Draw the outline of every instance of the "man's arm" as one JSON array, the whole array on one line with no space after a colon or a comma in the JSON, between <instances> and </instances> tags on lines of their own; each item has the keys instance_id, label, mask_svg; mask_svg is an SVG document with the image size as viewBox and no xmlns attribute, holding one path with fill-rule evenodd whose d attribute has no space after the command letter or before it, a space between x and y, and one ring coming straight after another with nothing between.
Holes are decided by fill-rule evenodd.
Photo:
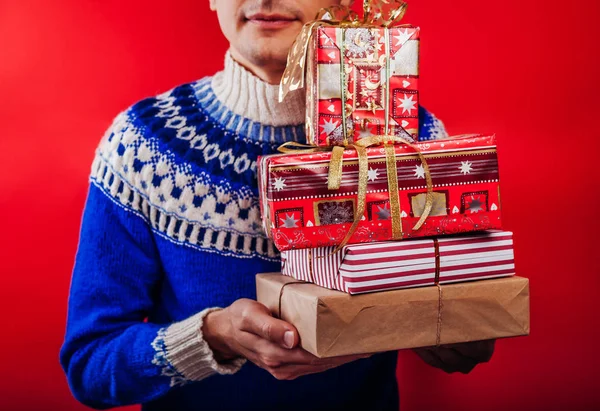
<instances>
[{"instance_id":1,"label":"man's arm","mask_svg":"<svg viewBox=\"0 0 600 411\"><path fill-rule=\"evenodd\" d=\"M91 183L83 219L80 239L71 286L66 337L60 355L61 363L68 377L70 386L76 398L87 405L99 408L147 402L164 394L173 386L192 380L199 380L216 373L234 373L241 365L242 361L237 359L221 364L216 362L210 349L202 337L202 321L204 316L213 310L208 309L182 322L164 326L144 322L153 309L161 281L161 268L150 227L142 217L116 203L101 187Z\"/></svg>"}]
</instances>

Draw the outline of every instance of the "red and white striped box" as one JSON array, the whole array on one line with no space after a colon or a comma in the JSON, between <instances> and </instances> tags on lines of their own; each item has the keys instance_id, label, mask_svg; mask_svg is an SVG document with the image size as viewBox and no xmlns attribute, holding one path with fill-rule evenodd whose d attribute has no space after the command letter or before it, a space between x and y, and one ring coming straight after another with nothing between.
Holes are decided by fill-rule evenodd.
<instances>
[{"instance_id":1,"label":"red and white striped box","mask_svg":"<svg viewBox=\"0 0 600 411\"><path fill-rule=\"evenodd\" d=\"M290 250L281 252L282 262L282 273L300 280L312 282L320 286L353 294L382 291L403 288L434 285L438 273L440 284L510 276L515 274L513 243L513 233L506 231L490 231L464 236L446 237L434 239L429 238L416 240L372 243L348 245L335 254L331 254L335 247Z\"/></svg>"}]
</instances>

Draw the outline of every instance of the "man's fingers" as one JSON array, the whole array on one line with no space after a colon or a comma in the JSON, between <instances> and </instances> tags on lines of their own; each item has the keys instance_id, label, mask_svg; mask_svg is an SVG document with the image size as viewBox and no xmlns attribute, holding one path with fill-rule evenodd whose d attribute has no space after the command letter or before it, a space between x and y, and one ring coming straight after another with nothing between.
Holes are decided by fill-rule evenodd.
<instances>
[{"instance_id":1,"label":"man's fingers","mask_svg":"<svg viewBox=\"0 0 600 411\"><path fill-rule=\"evenodd\" d=\"M467 374L476 364L470 359L465 359L455 352L447 348L439 348L420 348L414 350L421 359L429 365L442 370L447 373L453 373L459 371Z\"/></svg>"},{"instance_id":2,"label":"man's fingers","mask_svg":"<svg viewBox=\"0 0 600 411\"><path fill-rule=\"evenodd\" d=\"M348 355L344 356L332 357L325 359L319 359L325 364L329 364L335 366L339 366L351 362L361 359L369 358L373 354L359 354L355 355Z\"/></svg>"},{"instance_id":3,"label":"man's fingers","mask_svg":"<svg viewBox=\"0 0 600 411\"><path fill-rule=\"evenodd\" d=\"M290 324L284 321L272 317L268 309L262 304L257 303L249 305L242 310L239 329L256 335L288 349L295 347L299 341L298 331Z\"/></svg>"},{"instance_id":4,"label":"man's fingers","mask_svg":"<svg viewBox=\"0 0 600 411\"><path fill-rule=\"evenodd\" d=\"M445 365L449 368L460 372L465 374L470 372L477 364L478 362L472 358L463 356L462 354L453 348L445 348L441 347L438 349L434 349L435 353Z\"/></svg>"},{"instance_id":5,"label":"man's fingers","mask_svg":"<svg viewBox=\"0 0 600 411\"><path fill-rule=\"evenodd\" d=\"M299 377L311 374L314 374L326 371L330 369L335 368L335 365L329 364L316 366L314 365L287 365L276 370L271 373L274 377L280 380L293 380Z\"/></svg>"},{"instance_id":6,"label":"man's fingers","mask_svg":"<svg viewBox=\"0 0 600 411\"><path fill-rule=\"evenodd\" d=\"M319 363L319 359L306 351L300 348L287 349L252 333L241 331L238 336L238 342L247 349L255 353L265 365L272 368L276 368L284 364L300 364L309 365Z\"/></svg>"},{"instance_id":7,"label":"man's fingers","mask_svg":"<svg viewBox=\"0 0 600 411\"><path fill-rule=\"evenodd\" d=\"M447 347L452 348L459 352L463 356L471 358L478 362L488 362L491 358L493 354L495 346L495 340L487 340L483 341L479 341L461 344L454 344Z\"/></svg>"},{"instance_id":8,"label":"man's fingers","mask_svg":"<svg viewBox=\"0 0 600 411\"><path fill-rule=\"evenodd\" d=\"M300 351L297 358L301 359L301 361L289 361L290 365L303 365L305 364L315 366L323 366L336 367L356 360L370 357L373 354L364 354L341 356L336 357L320 358L313 355L300 348L295 349L296 350Z\"/></svg>"},{"instance_id":9,"label":"man's fingers","mask_svg":"<svg viewBox=\"0 0 600 411\"><path fill-rule=\"evenodd\" d=\"M428 348L419 348L413 350L423 361L429 365L443 370L448 373L453 372L448 370L447 371L447 367L441 360L438 356L434 354L432 350Z\"/></svg>"},{"instance_id":10,"label":"man's fingers","mask_svg":"<svg viewBox=\"0 0 600 411\"><path fill-rule=\"evenodd\" d=\"M298 332L291 324L273 317L267 308L263 305L251 300L239 300L230 306L232 322L234 326L237 351L254 363L265 369L278 378L283 379L288 379L309 373L314 373L338 366L357 359L371 356L366 354L321 359L296 346L299 342Z\"/></svg>"},{"instance_id":11,"label":"man's fingers","mask_svg":"<svg viewBox=\"0 0 600 411\"><path fill-rule=\"evenodd\" d=\"M276 369L287 366L334 367L353 361L370 356L365 354L326 358L319 358L300 348L288 349L283 348L278 345L249 332L240 332L237 339L238 343L242 346L245 351L252 353L252 361L263 368L272 369Z\"/></svg>"},{"instance_id":12,"label":"man's fingers","mask_svg":"<svg viewBox=\"0 0 600 411\"><path fill-rule=\"evenodd\" d=\"M337 367L352 361L369 357L365 355L354 355L356 356L335 357L327 359L323 359L324 362L316 365L292 364L284 365L277 369L270 372L276 378L282 380L292 380L306 375L320 373Z\"/></svg>"}]
</instances>

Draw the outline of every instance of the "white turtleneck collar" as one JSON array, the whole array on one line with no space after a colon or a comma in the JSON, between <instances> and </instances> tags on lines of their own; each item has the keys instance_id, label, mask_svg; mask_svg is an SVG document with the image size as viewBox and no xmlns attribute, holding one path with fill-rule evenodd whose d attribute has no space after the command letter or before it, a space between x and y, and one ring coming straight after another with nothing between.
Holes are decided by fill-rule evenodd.
<instances>
[{"instance_id":1,"label":"white turtleneck collar","mask_svg":"<svg viewBox=\"0 0 600 411\"><path fill-rule=\"evenodd\" d=\"M303 90L294 91L288 94L282 103L278 103L278 95L279 85L271 85L261 80L234 60L228 51L225 57L225 69L215 74L212 79L212 87L217 99L234 113L264 125L279 126L290 126L302 124L305 120L305 95Z\"/></svg>"}]
</instances>

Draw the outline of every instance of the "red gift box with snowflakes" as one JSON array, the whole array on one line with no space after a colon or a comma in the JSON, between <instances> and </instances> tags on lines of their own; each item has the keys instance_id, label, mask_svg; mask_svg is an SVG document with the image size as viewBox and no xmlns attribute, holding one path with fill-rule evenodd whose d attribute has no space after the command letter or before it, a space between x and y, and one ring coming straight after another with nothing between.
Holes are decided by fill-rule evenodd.
<instances>
[{"instance_id":1,"label":"red gift box with snowflakes","mask_svg":"<svg viewBox=\"0 0 600 411\"><path fill-rule=\"evenodd\" d=\"M282 274L319 285L323 287L354 294L433 285L494 278L515 275L513 244L513 234L507 231L494 230L467 235L444 237L437 239L417 239L402 241L347 245L334 254L334 247L311 249L288 250L281 253L282 265Z\"/></svg>"},{"instance_id":2,"label":"red gift box with snowflakes","mask_svg":"<svg viewBox=\"0 0 600 411\"><path fill-rule=\"evenodd\" d=\"M333 27L321 26L314 29L309 50L306 76L307 108L307 139L309 144L319 146L344 145L370 135L393 135L412 140L418 140L418 113L419 37L420 31L418 27L406 26L389 28L383 27ZM346 129L346 141L343 137Z\"/></svg>"},{"instance_id":3,"label":"red gift box with snowflakes","mask_svg":"<svg viewBox=\"0 0 600 411\"><path fill-rule=\"evenodd\" d=\"M332 155L331 151L271 155L260 157L258 166L260 205L264 228L279 250L284 250L335 246L340 245L355 219L361 219L347 244L367 243L393 240L392 219L385 147L377 146L366 149L368 160L368 176L364 214L355 218L357 208L358 156L356 151L348 149L343 152L342 178L339 189L328 190L329 165ZM405 145L394 145L398 186L398 197L401 213L401 239L435 236L501 228L499 177L495 135L487 136L468 136L422 143L415 145L426 159L432 181L433 206L423 225L417 231L413 228L423 214L426 202L427 190L424 166L412 147Z\"/></svg>"}]
</instances>

